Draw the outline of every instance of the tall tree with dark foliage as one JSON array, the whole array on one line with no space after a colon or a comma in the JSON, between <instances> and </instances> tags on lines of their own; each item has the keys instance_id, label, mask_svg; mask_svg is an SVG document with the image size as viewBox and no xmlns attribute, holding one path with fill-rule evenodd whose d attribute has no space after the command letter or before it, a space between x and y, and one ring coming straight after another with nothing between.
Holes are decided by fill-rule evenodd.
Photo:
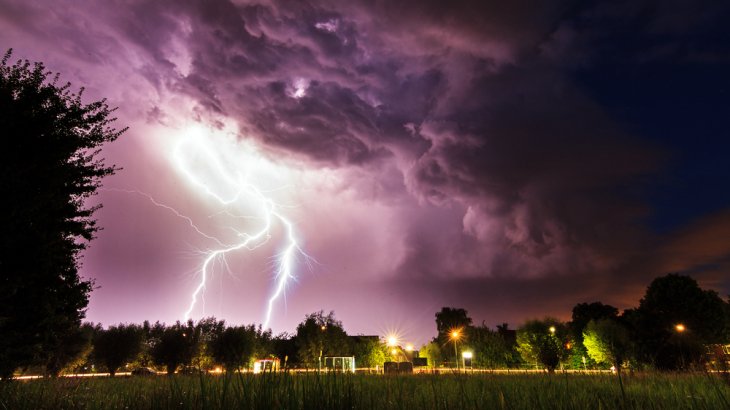
<instances>
[{"instance_id":1,"label":"tall tree with dark foliage","mask_svg":"<svg viewBox=\"0 0 730 410\"><path fill-rule=\"evenodd\" d=\"M96 332L93 339L93 352L94 360L100 364L103 364L113 378L117 371L127 363L134 360L141 351L143 346L143 330L141 326L133 324L126 324L120 323L105 330L101 329Z\"/></svg>"},{"instance_id":2,"label":"tall tree with dark foliage","mask_svg":"<svg viewBox=\"0 0 730 410\"><path fill-rule=\"evenodd\" d=\"M647 289L637 308L626 310L623 315L623 319L628 326L637 349L636 356L637 361L662 369L683 369L699 361L710 345L730 343L730 304L722 299L715 290L702 290L692 277L678 274L669 274L665 276L654 279Z\"/></svg>"},{"instance_id":3,"label":"tall tree with dark foliage","mask_svg":"<svg viewBox=\"0 0 730 410\"><path fill-rule=\"evenodd\" d=\"M108 126L114 119L109 117L112 112L103 100L86 105L81 103L82 88L77 95L69 92L70 84L58 86L58 74L49 80L49 73L40 62L31 67L28 61L7 65L12 52L8 51L3 58L0 68L0 196L3 200L3 210L0 214L0 348L0 377L9 378L18 367L39 363L53 362L55 352L77 334L93 285L92 281L81 279L78 274L80 255L99 228L91 215L101 206L86 207L85 201L95 194L102 178L113 174L118 168L107 166L98 156L102 144L113 141L125 130L117 131Z\"/></svg>"}]
</instances>

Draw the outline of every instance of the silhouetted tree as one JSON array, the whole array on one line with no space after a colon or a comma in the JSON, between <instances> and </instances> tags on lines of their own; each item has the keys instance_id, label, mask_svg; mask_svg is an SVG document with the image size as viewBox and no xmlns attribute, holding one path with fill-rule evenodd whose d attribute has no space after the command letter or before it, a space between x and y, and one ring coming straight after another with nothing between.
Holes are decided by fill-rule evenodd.
<instances>
[{"instance_id":1,"label":"silhouetted tree","mask_svg":"<svg viewBox=\"0 0 730 410\"><path fill-rule=\"evenodd\" d=\"M166 328L165 324L158 321L153 325L148 321L146 319L140 327L142 338L141 350L136 359L131 363L132 367L158 367L155 364L151 354L153 348L159 341Z\"/></svg>"},{"instance_id":2,"label":"silhouetted tree","mask_svg":"<svg viewBox=\"0 0 730 410\"><path fill-rule=\"evenodd\" d=\"M458 359L458 353L455 353L459 346L467 342L469 335L469 330L473 322L465 309L457 308L443 307L440 312L435 313L438 334L435 340L442 349L442 356L446 358L454 358L454 364ZM452 335L457 332L456 338Z\"/></svg>"},{"instance_id":3,"label":"silhouetted tree","mask_svg":"<svg viewBox=\"0 0 730 410\"><path fill-rule=\"evenodd\" d=\"M91 343L93 335L93 329L89 324L84 324L72 331L54 333L48 337L55 339L53 343L46 343L46 349L42 355L45 360L45 374L50 377L58 377L61 373L72 370L85 360L86 356L91 352Z\"/></svg>"},{"instance_id":4,"label":"silhouetted tree","mask_svg":"<svg viewBox=\"0 0 730 410\"><path fill-rule=\"evenodd\" d=\"M158 340L156 340L150 351L150 355L155 363L166 368L168 375L172 376L181 365L190 365L199 352L200 329L196 328L192 320L185 323L177 322L173 325L164 329Z\"/></svg>"},{"instance_id":5,"label":"silhouetted tree","mask_svg":"<svg viewBox=\"0 0 730 410\"><path fill-rule=\"evenodd\" d=\"M212 338L208 343L209 349L209 353L214 360L225 368L226 372L230 374L250 361L254 358L256 341L255 340L256 334L253 329L242 326L236 327L228 327L215 333Z\"/></svg>"},{"instance_id":6,"label":"silhouetted tree","mask_svg":"<svg viewBox=\"0 0 730 410\"><path fill-rule=\"evenodd\" d=\"M342 322L335 319L334 311L331 311L327 316L321 311L306 315L305 320L297 326L297 335L296 340L298 351L298 355L301 362L310 367L317 367L320 355L349 355L351 352L350 342L342 326Z\"/></svg>"},{"instance_id":7,"label":"silhouetted tree","mask_svg":"<svg viewBox=\"0 0 730 410\"><path fill-rule=\"evenodd\" d=\"M133 324L119 324L115 326L111 326L106 330L98 330L94 336L93 343L94 348L93 352L93 356L96 363L103 364L112 377L114 377L119 368L135 359L142 350L144 338L143 330L140 326Z\"/></svg>"},{"instance_id":8,"label":"silhouetted tree","mask_svg":"<svg viewBox=\"0 0 730 410\"><path fill-rule=\"evenodd\" d=\"M623 315L624 321L628 325L637 350L637 359L661 369L676 369L684 367L699 360L704 352L706 345L730 343L730 305L719 297L716 291L701 289L695 280L688 276L676 274L670 274L656 279L647 288L645 296L640 300L639 307L625 311ZM682 330L677 329L679 325L683 326Z\"/></svg>"},{"instance_id":9,"label":"silhouetted tree","mask_svg":"<svg viewBox=\"0 0 730 410\"><path fill-rule=\"evenodd\" d=\"M215 317L208 317L197 322L195 326L200 335L198 353L196 357L194 358L193 363L202 369L212 365L215 361L210 352L209 343L215 336L226 328L225 320L218 321Z\"/></svg>"},{"instance_id":10,"label":"silhouetted tree","mask_svg":"<svg viewBox=\"0 0 730 410\"><path fill-rule=\"evenodd\" d=\"M253 332L255 342L254 359L270 359L276 357L274 347L274 343L272 337L271 329L263 331L262 325L257 325L253 324L246 327Z\"/></svg>"},{"instance_id":11,"label":"silhouetted tree","mask_svg":"<svg viewBox=\"0 0 730 410\"><path fill-rule=\"evenodd\" d=\"M78 258L98 229L92 215L101 206L85 207L85 200L95 194L102 178L111 175L117 170L114 166L106 167L98 155L102 144L113 141L126 129L118 132L108 126L114 119L108 118L112 112L103 100L86 105L81 103L82 88L77 95L69 93L70 84L58 86L58 74L50 81L43 65L37 62L32 70L28 61L7 66L11 54L8 50L0 65L0 131L4 137L0 155L0 196L3 200L3 210L0 214L0 318L0 378L10 378L16 368L36 363L46 363L51 374L56 374L59 366L54 363L64 355L59 352L77 337L93 282L80 280Z\"/></svg>"},{"instance_id":12,"label":"silhouetted tree","mask_svg":"<svg viewBox=\"0 0 730 410\"><path fill-rule=\"evenodd\" d=\"M289 334L286 332L282 332L282 333L273 338L272 341L273 351L276 357L280 359L283 366L290 366L294 363L299 363L296 334Z\"/></svg>"},{"instance_id":13,"label":"silhouetted tree","mask_svg":"<svg viewBox=\"0 0 730 410\"><path fill-rule=\"evenodd\" d=\"M528 319L517 328L517 337L518 349L525 360L533 363L538 362L544 365L549 373L553 373L563 360L569 357L570 352L569 345L571 342L571 332L566 324L552 317L546 317L542 319Z\"/></svg>"}]
</instances>

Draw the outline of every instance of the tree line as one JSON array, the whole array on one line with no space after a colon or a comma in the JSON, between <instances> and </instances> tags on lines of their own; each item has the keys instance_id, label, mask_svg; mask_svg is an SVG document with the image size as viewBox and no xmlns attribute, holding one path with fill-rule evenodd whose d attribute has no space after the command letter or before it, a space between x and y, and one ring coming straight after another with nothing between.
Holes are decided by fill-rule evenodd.
<instances>
[{"instance_id":1,"label":"tree line","mask_svg":"<svg viewBox=\"0 0 730 410\"><path fill-rule=\"evenodd\" d=\"M528 318L513 331L505 322L492 330L483 323L475 326L466 309L445 307L435 314L437 335L431 342L421 347L420 356L427 358L429 367L448 367L463 366L463 352L472 353L471 366L475 368L540 368L552 373L557 369L599 369L616 368L681 370L704 364L712 347L730 343L730 303L723 301L715 291L700 289L696 281L688 276L670 274L653 280L636 308L627 309L620 315L618 308L599 302L577 304L572 311L572 321L564 322L552 317ZM212 317L195 322L191 320L167 325L163 323L119 324L103 328L100 324L84 323L78 330L78 337L69 339L53 360L27 367L26 371L56 376L62 372L73 373L94 371L111 373L141 367L151 367L171 374L190 365L202 369L218 368L227 372L253 368L255 359L279 359L282 367L317 369L321 355L354 356L358 367L382 366L384 362L408 359L408 354L399 346L390 346L382 337L348 336L333 311L326 315L321 311L306 315L293 334L284 333L274 336L259 325L235 326Z\"/></svg>"},{"instance_id":2,"label":"tree line","mask_svg":"<svg viewBox=\"0 0 730 410\"><path fill-rule=\"evenodd\" d=\"M68 339L64 347L65 354L50 361L41 360L22 369L24 374L41 374L51 377L67 374L98 372L108 372L113 376L120 371L127 371L141 367L149 367L172 374L182 369L191 368L195 371L217 369L230 373L239 370L252 369L256 359L280 359L282 367L318 368L321 355L332 355L355 356L359 367L372 367L383 364L385 360L385 345L375 336L348 336L332 311L326 315L321 311L307 315L294 334L282 333L273 337L270 329L264 330L261 325L229 325L225 321L211 317L197 321L176 322L170 326L159 322L153 324L148 321L138 324L121 323L104 328L101 324L83 323L77 331L77 337Z\"/></svg>"},{"instance_id":3,"label":"tree line","mask_svg":"<svg viewBox=\"0 0 730 410\"><path fill-rule=\"evenodd\" d=\"M485 325L474 326L465 309L445 307L436 314L438 336L421 348L422 354L428 357L430 363L450 365L463 361L462 352L472 352L472 365L481 368L543 368L552 373L558 368L580 369L612 367L619 371L623 368L642 369L681 370L704 365L711 361L717 349L730 344L730 301L726 302L714 291L701 289L692 277L677 274L671 274L653 280L637 307L624 310L620 315L618 308L599 302L579 303L572 309L572 321L564 322L552 317L528 318L513 331L506 324L498 325L494 331Z\"/></svg>"}]
</instances>

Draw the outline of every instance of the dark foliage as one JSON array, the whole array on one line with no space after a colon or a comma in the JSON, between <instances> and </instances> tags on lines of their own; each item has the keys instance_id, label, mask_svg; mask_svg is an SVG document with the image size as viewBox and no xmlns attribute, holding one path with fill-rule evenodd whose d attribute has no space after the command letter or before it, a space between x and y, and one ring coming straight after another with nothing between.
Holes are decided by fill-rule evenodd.
<instances>
[{"instance_id":1,"label":"dark foliage","mask_svg":"<svg viewBox=\"0 0 730 410\"><path fill-rule=\"evenodd\" d=\"M649 286L644 297L640 301L639 307L625 311L623 317L624 322L629 326L636 349L636 360L663 369L676 369L685 368L699 361L705 352L708 345L730 342L730 305L721 299L715 291L701 289L692 277L675 274L670 274L654 280ZM677 325L683 326L683 330L678 330Z\"/></svg>"},{"instance_id":2,"label":"dark foliage","mask_svg":"<svg viewBox=\"0 0 730 410\"><path fill-rule=\"evenodd\" d=\"M442 354L444 358L454 358L449 360L455 362L458 358L451 355L457 350L459 345L468 341L469 337L469 331L473 321L468 315L466 309L458 308L443 307L440 312L435 313L435 318L438 332L438 336L434 339L442 349ZM456 331L457 337L452 336Z\"/></svg>"},{"instance_id":3,"label":"dark foliage","mask_svg":"<svg viewBox=\"0 0 730 410\"><path fill-rule=\"evenodd\" d=\"M283 367L290 367L299 363L299 361L296 335L291 335L285 332L283 332L272 339L272 348L274 355L280 359Z\"/></svg>"},{"instance_id":4,"label":"dark foliage","mask_svg":"<svg viewBox=\"0 0 730 410\"><path fill-rule=\"evenodd\" d=\"M571 342L571 335L568 325L554 318L548 317L541 319L528 319L517 328L517 340L520 352L525 359L531 363L540 362L551 374L564 361L569 357L570 353L569 345Z\"/></svg>"},{"instance_id":5,"label":"dark foliage","mask_svg":"<svg viewBox=\"0 0 730 410\"><path fill-rule=\"evenodd\" d=\"M256 334L252 327L239 326L235 327L229 327L218 332L213 337L208 343L208 353L217 363L222 364L228 374L233 372L254 358L256 343Z\"/></svg>"},{"instance_id":6,"label":"dark foliage","mask_svg":"<svg viewBox=\"0 0 730 410\"><path fill-rule=\"evenodd\" d=\"M302 363L310 367L317 367L320 355L347 355L351 354L351 350L350 341L342 326L341 321L336 320L333 310L326 317L321 310L306 316L304 321L297 326L297 333L296 340L299 358Z\"/></svg>"},{"instance_id":7,"label":"dark foliage","mask_svg":"<svg viewBox=\"0 0 730 410\"><path fill-rule=\"evenodd\" d=\"M112 112L103 100L86 105L81 103L82 88L77 95L70 93L70 84L57 86L58 74L50 81L43 65L37 62L32 69L27 61L8 66L10 51L3 58L0 68L0 128L2 135L0 154L0 196L4 201L4 210L0 215L0 363L0 377L8 378L16 368L34 363L50 363L79 329L93 284L78 277L79 255L98 229L92 215L101 206L85 207L85 200L95 194L102 178L111 175L117 170L114 166L106 167L98 155L102 144L113 141L125 130L117 131L107 126L115 119L109 118Z\"/></svg>"},{"instance_id":8,"label":"dark foliage","mask_svg":"<svg viewBox=\"0 0 730 410\"><path fill-rule=\"evenodd\" d=\"M509 343L505 339L503 335L505 332L494 331L490 329L484 323L480 326L470 328L468 346L473 353L473 366L479 368L488 368L492 369L496 368L505 367L512 361L512 354Z\"/></svg>"},{"instance_id":9,"label":"dark foliage","mask_svg":"<svg viewBox=\"0 0 730 410\"><path fill-rule=\"evenodd\" d=\"M45 375L52 377L58 377L64 371L69 370L73 370L74 365L83 362L92 348L93 328L88 324L83 324L80 327L68 332L59 333L51 336L53 338L59 338L54 343L45 345L47 348L52 346L54 350L46 350L41 357L45 360Z\"/></svg>"},{"instance_id":10,"label":"dark foliage","mask_svg":"<svg viewBox=\"0 0 730 410\"><path fill-rule=\"evenodd\" d=\"M200 328L195 326L192 319L185 323L177 322L173 325L164 329L162 333L151 348L150 352L153 362L166 368L168 375L172 376L181 365L190 365L199 352L201 335Z\"/></svg>"},{"instance_id":11,"label":"dark foliage","mask_svg":"<svg viewBox=\"0 0 730 410\"><path fill-rule=\"evenodd\" d=\"M573 369L587 368L589 367L594 368L599 367L604 368L608 367L608 364L601 365L591 358L588 354L583 341L583 332L588 323L592 320L611 319L618 320L619 310L611 305L605 305L599 301L592 303L580 303L575 306L572 311L572 320L569 324L572 333L573 339L570 362Z\"/></svg>"},{"instance_id":12,"label":"dark foliage","mask_svg":"<svg viewBox=\"0 0 730 410\"><path fill-rule=\"evenodd\" d=\"M93 351L94 361L104 365L113 378L118 369L130 361L134 360L142 350L144 338L142 327L132 324L120 324L115 326L111 326L106 330L100 330L94 335L93 344Z\"/></svg>"}]
</instances>

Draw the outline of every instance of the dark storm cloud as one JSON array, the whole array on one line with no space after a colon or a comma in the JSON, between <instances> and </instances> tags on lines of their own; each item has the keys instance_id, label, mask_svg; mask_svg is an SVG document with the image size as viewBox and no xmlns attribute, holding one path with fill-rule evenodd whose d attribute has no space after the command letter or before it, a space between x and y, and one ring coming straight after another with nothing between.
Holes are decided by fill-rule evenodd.
<instances>
[{"instance_id":1,"label":"dark storm cloud","mask_svg":"<svg viewBox=\"0 0 730 410\"><path fill-rule=\"evenodd\" d=\"M394 177L379 173L381 161L395 162L408 193L424 204L450 207L452 223L450 235L414 228L407 240L412 251L400 270L407 274L427 255L436 261L428 264L433 272L461 270L460 274L527 275L573 271L602 271L617 266L643 247L645 236L637 222L647 211L635 197L636 182L658 169L659 152L626 134L601 108L575 88L560 70L563 55L573 55L570 48L585 48L563 21L566 16L581 16L574 5L542 2L466 3L459 7L445 7L437 3L359 4L345 6L299 2L277 2L249 5L220 0L211 2L135 2L117 23L129 40L148 52L156 62L147 78L156 85L167 81L169 89L193 97L202 108L238 120L243 138L255 138L277 156L293 156L319 167L364 167L375 181Z\"/></svg>"},{"instance_id":2,"label":"dark storm cloud","mask_svg":"<svg viewBox=\"0 0 730 410\"><path fill-rule=\"evenodd\" d=\"M514 315L517 322L528 308L544 312L545 303L564 309L581 300L630 305L652 278L671 270L699 272L711 283L728 264L725 213L661 239L641 222L650 214L644 186L661 172L667 155L628 125L620 122L575 80L575 74L606 58L638 65L670 60L727 62L723 39L708 41L702 30L727 14L728 6L719 2L605 1L318 1L140 0L114 3L61 1L46 4L0 0L0 17L16 40L63 60L82 81L97 78L97 89L124 97L121 109L173 134L199 122L222 130L222 120L235 124L238 139L254 143L273 163L330 177L333 169L341 180L326 186L333 191L308 200L321 201L305 219L313 228L307 237L323 261L336 261L350 270L338 273L344 281L362 277L389 278L391 286L414 293L404 298L409 303L425 293L447 306L459 300L484 312L515 300L527 300ZM173 185L176 176L151 166L156 179L139 174L128 180L134 189L140 181L154 180L174 198L185 189ZM165 241L154 235L144 255L161 254L154 246ZM602 293L627 296L617 302L601 298ZM715 247L705 249L702 238L714 238ZM564 289L561 294L544 292L548 287ZM154 233L161 237L173 230L166 228ZM130 147L130 162L140 158Z\"/></svg>"}]
</instances>

